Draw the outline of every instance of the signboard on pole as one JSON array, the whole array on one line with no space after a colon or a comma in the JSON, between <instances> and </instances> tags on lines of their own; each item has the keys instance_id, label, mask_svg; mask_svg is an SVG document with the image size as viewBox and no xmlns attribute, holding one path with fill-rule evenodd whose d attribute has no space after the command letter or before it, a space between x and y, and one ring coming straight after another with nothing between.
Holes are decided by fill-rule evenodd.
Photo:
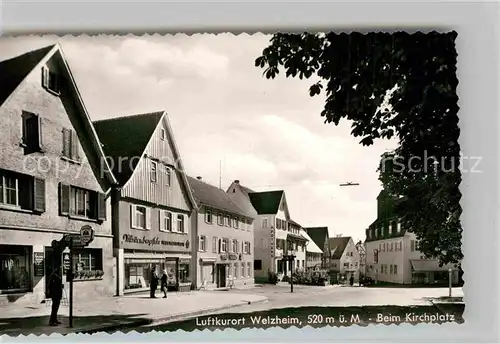
<instances>
[{"instance_id":1,"label":"signboard on pole","mask_svg":"<svg viewBox=\"0 0 500 344\"><path fill-rule=\"evenodd\" d=\"M71 263L70 254L68 253L64 253L63 256L63 274L66 275L67 273L71 268Z\"/></svg>"}]
</instances>

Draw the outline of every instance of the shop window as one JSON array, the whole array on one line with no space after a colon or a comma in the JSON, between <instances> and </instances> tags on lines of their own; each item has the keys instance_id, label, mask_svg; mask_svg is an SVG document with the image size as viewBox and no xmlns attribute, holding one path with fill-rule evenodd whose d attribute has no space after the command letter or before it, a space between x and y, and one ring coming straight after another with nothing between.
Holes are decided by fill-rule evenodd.
<instances>
[{"instance_id":1,"label":"shop window","mask_svg":"<svg viewBox=\"0 0 500 344\"><path fill-rule=\"evenodd\" d=\"M92 271L103 270L102 257L102 249L90 249L86 248L81 250L75 251L73 255L73 266L77 272L82 271Z\"/></svg>"},{"instance_id":2,"label":"shop window","mask_svg":"<svg viewBox=\"0 0 500 344\"><path fill-rule=\"evenodd\" d=\"M167 269L167 275L169 275L168 284L170 286L170 276L168 272L169 270L167 266L165 265L163 260L148 261L146 260L143 262L136 262L130 263L126 258L125 263L124 286L125 290L142 289L149 287L152 273L152 267L154 266L159 277L161 277L161 272L163 268ZM173 261L173 267L175 271L175 261ZM175 281L175 273L173 277Z\"/></svg>"},{"instance_id":3,"label":"shop window","mask_svg":"<svg viewBox=\"0 0 500 344\"><path fill-rule=\"evenodd\" d=\"M254 270L262 270L262 260L254 260Z\"/></svg>"},{"instance_id":4,"label":"shop window","mask_svg":"<svg viewBox=\"0 0 500 344\"><path fill-rule=\"evenodd\" d=\"M0 245L0 292L2 293L25 292L31 290L31 263L32 249L30 246L12 245Z\"/></svg>"},{"instance_id":5,"label":"shop window","mask_svg":"<svg viewBox=\"0 0 500 344\"><path fill-rule=\"evenodd\" d=\"M179 271L178 275L179 280L181 283L185 283L190 282L189 265L190 264L183 263L181 264L179 264Z\"/></svg>"}]
</instances>

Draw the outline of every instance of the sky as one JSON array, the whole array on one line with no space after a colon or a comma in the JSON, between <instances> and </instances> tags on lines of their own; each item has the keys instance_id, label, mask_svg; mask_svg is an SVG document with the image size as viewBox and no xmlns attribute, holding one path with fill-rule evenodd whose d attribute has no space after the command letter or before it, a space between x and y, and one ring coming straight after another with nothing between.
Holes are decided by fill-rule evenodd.
<instances>
[{"instance_id":1,"label":"sky","mask_svg":"<svg viewBox=\"0 0 500 344\"><path fill-rule=\"evenodd\" d=\"M376 198L381 189L376 170L382 153L396 147L395 141L380 140L368 148L358 143L360 139L350 136L350 123L344 120L337 126L325 123L320 114L324 104L324 96L309 97L308 88L315 80L286 79L282 74L274 80L267 80L262 75L263 70L254 66L255 60L269 43L270 35L257 34L253 35L209 34L188 36L180 34L163 36L48 36L0 37L0 61L58 42L61 46L92 120L163 110L167 111L184 165L189 175L202 177L204 181L218 186L221 179L224 190L236 179L243 185L258 191L281 189L285 191L291 217L303 226L328 226L331 235L352 236L355 241L365 239L365 229L376 219ZM359 182L359 186L339 187L344 182Z\"/></svg>"}]
</instances>

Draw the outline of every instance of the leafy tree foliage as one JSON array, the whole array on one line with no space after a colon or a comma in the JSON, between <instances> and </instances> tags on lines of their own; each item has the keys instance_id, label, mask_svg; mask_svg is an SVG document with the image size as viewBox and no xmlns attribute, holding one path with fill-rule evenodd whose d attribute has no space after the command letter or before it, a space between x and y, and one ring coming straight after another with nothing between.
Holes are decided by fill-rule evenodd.
<instances>
[{"instance_id":1,"label":"leafy tree foliage","mask_svg":"<svg viewBox=\"0 0 500 344\"><path fill-rule=\"evenodd\" d=\"M295 34L279 33L273 36L269 45L255 61L255 66L264 69L264 76L268 79L275 78L283 69L287 77L309 78L314 77L320 79L309 87L309 95L314 96L324 92L326 99L321 115L326 123L338 124L342 118L352 122L352 135L360 138L360 143L366 146L372 145L375 139L397 138L400 146L394 151L383 155L379 169L380 180L387 191L394 195L403 196L396 210L403 221L403 226L415 233L419 241L419 250L429 257L438 258L441 263L458 263L462 259L459 185L461 180L458 116L458 97L456 91L458 80L456 73L457 52L455 46L456 32L444 33L435 32L410 34L401 32L393 33L314 33ZM389 89L393 91L391 96L387 97ZM388 106L383 106L385 99Z\"/></svg>"}]
</instances>

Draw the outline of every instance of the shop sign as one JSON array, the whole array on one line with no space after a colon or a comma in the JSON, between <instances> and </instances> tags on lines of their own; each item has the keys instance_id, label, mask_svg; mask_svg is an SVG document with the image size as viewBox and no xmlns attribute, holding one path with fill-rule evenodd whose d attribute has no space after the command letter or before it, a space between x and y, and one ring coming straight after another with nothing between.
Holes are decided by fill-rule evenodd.
<instances>
[{"instance_id":1,"label":"shop sign","mask_svg":"<svg viewBox=\"0 0 500 344\"><path fill-rule=\"evenodd\" d=\"M238 255L236 254L230 254L229 257L230 260L236 260L238 259Z\"/></svg>"},{"instance_id":2,"label":"shop sign","mask_svg":"<svg viewBox=\"0 0 500 344\"><path fill-rule=\"evenodd\" d=\"M94 238L94 231L91 226L87 225L85 225L81 227L80 232L80 241L83 246L86 246L92 242Z\"/></svg>"},{"instance_id":3,"label":"shop sign","mask_svg":"<svg viewBox=\"0 0 500 344\"><path fill-rule=\"evenodd\" d=\"M186 258L187 259L181 259L179 260L179 264L190 264L191 262L191 260Z\"/></svg>"},{"instance_id":4,"label":"shop sign","mask_svg":"<svg viewBox=\"0 0 500 344\"><path fill-rule=\"evenodd\" d=\"M63 253L63 274L66 274L71 268L71 263L70 254L68 253Z\"/></svg>"},{"instance_id":5,"label":"shop sign","mask_svg":"<svg viewBox=\"0 0 500 344\"><path fill-rule=\"evenodd\" d=\"M184 247L189 248L189 241L176 241L160 240L160 237L147 238L146 236L142 237L142 238L134 235L124 234L121 239L126 243L141 244L147 246L153 246L157 245L164 246L171 246Z\"/></svg>"},{"instance_id":6,"label":"shop sign","mask_svg":"<svg viewBox=\"0 0 500 344\"><path fill-rule=\"evenodd\" d=\"M44 253L42 252L34 252L34 273L35 277L43 277L44 275Z\"/></svg>"}]
</instances>

